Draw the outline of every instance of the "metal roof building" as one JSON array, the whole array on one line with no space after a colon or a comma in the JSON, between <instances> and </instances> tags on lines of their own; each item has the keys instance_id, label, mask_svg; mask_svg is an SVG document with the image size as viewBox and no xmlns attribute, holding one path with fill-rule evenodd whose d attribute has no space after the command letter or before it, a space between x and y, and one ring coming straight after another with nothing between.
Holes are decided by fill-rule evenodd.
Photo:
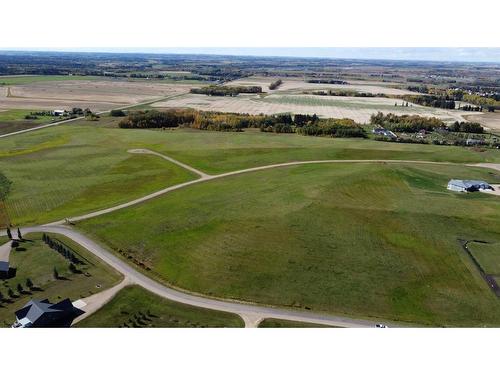
<instances>
[{"instance_id":1,"label":"metal roof building","mask_svg":"<svg viewBox=\"0 0 500 375\"><path fill-rule=\"evenodd\" d=\"M483 190L494 190L487 182L478 180L461 180L453 179L448 182L447 189L450 190L460 192L467 192Z\"/></svg>"}]
</instances>

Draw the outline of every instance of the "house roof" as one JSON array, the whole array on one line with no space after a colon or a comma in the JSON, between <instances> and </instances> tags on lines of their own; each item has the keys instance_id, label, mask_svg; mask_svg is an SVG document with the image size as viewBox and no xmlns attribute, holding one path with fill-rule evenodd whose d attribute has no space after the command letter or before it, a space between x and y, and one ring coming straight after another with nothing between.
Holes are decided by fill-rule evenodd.
<instances>
[{"instance_id":1,"label":"house roof","mask_svg":"<svg viewBox=\"0 0 500 375\"><path fill-rule=\"evenodd\" d=\"M16 317L18 321L30 322L32 326L52 327L59 326L66 326L68 322L70 323L77 316L82 314L82 311L74 307L70 300L66 299L58 303L54 304L50 303L46 298L45 300L31 300L22 308L15 313Z\"/></svg>"},{"instance_id":2,"label":"house roof","mask_svg":"<svg viewBox=\"0 0 500 375\"><path fill-rule=\"evenodd\" d=\"M9 262L4 261L0 261L0 272L8 272L9 270Z\"/></svg>"}]
</instances>

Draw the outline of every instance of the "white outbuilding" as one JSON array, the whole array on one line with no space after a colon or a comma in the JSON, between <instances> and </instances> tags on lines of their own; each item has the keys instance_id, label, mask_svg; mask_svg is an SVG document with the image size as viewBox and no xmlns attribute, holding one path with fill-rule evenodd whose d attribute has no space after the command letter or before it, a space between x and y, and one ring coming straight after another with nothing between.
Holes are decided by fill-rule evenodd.
<instances>
[{"instance_id":1,"label":"white outbuilding","mask_svg":"<svg viewBox=\"0 0 500 375\"><path fill-rule=\"evenodd\" d=\"M487 182L478 180L459 180L453 179L448 182L447 189L452 191L463 192L467 192L487 190L494 190Z\"/></svg>"}]
</instances>

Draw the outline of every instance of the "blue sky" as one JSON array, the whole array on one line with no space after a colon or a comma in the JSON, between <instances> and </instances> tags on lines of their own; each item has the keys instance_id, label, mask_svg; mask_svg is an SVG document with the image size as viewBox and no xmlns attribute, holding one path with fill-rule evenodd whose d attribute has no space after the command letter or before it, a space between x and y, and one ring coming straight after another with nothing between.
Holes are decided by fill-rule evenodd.
<instances>
[{"instance_id":1,"label":"blue sky","mask_svg":"<svg viewBox=\"0 0 500 375\"><path fill-rule=\"evenodd\" d=\"M347 48L323 47L291 48L279 47L273 48L247 47L243 48L235 47L226 47L176 48L172 47L166 48L107 48L103 47L97 48L87 48L23 48L23 50L77 51L90 52L107 52L180 53L238 55L267 56L317 57L328 58L377 59L412 60L443 61L484 62L500 63L500 48L410 48L406 47L398 48L376 48L372 47L364 48Z\"/></svg>"}]
</instances>

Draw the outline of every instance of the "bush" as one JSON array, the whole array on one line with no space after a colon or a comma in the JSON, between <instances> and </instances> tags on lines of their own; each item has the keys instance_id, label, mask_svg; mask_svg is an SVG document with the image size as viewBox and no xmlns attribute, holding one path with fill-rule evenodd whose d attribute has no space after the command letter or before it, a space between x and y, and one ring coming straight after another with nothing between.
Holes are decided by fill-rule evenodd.
<instances>
[{"instance_id":1,"label":"bush","mask_svg":"<svg viewBox=\"0 0 500 375\"><path fill-rule=\"evenodd\" d=\"M115 117L122 117L126 116L126 114L123 110L117 109L110 111L110 116Z\"/></svg>"}]
</instances>

